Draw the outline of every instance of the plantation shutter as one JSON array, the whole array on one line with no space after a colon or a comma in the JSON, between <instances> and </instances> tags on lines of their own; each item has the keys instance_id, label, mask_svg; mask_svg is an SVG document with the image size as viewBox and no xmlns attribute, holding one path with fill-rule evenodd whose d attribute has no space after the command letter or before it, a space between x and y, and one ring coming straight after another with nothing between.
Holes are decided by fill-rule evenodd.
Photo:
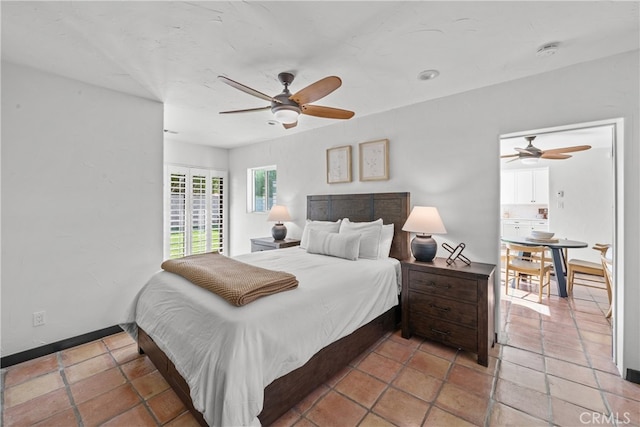
<instances>
[{"instance_id":1,"label":"plantation shutter","mask_svg":"<svg viewBox=\"0 0 640 427\"><path fill-rule=\"evenodd\" d=\"M214 251L224 253L225 222L224 215L225 210L224 187L225 178L223 173L211 170L169 166L168 171L169 183L168 220L168 230L165 237L168 258L175 258Z\"/></svg>"}]
</instances>

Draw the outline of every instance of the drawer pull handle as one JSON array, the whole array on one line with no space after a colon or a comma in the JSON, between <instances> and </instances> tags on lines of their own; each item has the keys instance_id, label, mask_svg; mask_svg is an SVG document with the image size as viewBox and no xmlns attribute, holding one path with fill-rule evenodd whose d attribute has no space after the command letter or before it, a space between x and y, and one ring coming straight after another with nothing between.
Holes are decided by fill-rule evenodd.
<instances>
[{"instance_id":1,"label":"drawer pull handle","mask_svg":"<svg viewBox=\"0 0 640 427\"><path fill-rule=\"evenodd\" d=\"M439 310L444 312L448 312L452 309L449 307L443 307L436 305L432 303L431 302L430 307L431 307L437 310Z\"/></svg>"},{"instance_id":2,"label":"drawer pull handle","mask_svg":"<svg viewBox=\"0 0 640 427\"><path fill-rule=\"evenodd\" d=\"M430 281L432 282L428 282L427 285L436 288L443 288L447 289L451 288L451 285L447 284L444 285L436 283L437 282Z\"/></svg>"},{"instance_id":3,"label":"drawer pull handle","mask_svg":"<svg viewBox=\"0 0 640 427\"><path fill-rule=\"evenodd\" d=\"M448 331L443 331L433 328L431 328L432 332L434 332L438 334L445 335L445 336L450 335L450 332Z\"/></svg>"}]
</instances>

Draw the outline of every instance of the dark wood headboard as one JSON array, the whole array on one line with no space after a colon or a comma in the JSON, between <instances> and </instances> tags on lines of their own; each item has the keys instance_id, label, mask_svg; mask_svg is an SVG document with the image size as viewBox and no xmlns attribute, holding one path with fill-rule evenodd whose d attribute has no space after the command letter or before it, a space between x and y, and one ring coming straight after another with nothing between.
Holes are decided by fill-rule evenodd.
<instances>
[{"instance_id":1,"label":"dark wood headboard","mask_svg":"<svg viewBox=\"0 0 640 427\"><path fill-rule=\"evenodd\" d=\"M354 222L373 221L382 218L384 224L394 223L394 236L390 256L399 259L405 259L409 257L409 233L401 230L409 214L410 208L410 192L401 193L377 193L355 194L323 195L313 195L307 196L307 219L313 220L334 221L344 218L348 218Z\"/></svg>"}]
</instances>

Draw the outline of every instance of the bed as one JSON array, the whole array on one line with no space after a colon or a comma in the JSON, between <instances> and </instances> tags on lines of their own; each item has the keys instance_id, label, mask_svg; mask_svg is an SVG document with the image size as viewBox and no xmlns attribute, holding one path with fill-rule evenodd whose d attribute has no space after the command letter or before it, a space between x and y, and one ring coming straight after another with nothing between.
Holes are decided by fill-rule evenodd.
<instances>
[{"instance_id":1,"label":"bed","mask_svg":"<svg viewBox=\"0 0 640 427\"><path fill-rule=\"evenodd\" d=\"M215 306L214 295L207 296L172 278L170 284L162 284L161 290L144 296L149 302L139 304L134 318L140 352L145 353L202 425L271 424L314 389L329 379L384 335L396 328L399 317L397 288L389 291L390 274L399 275L399 260L409 256L408 234L400 231L409 213L409 193L370 193L343 195L316 195L307 197L307 219L315 221L334 221L348 217L351 222L367 222L382 218L385 224L395 224L389 259L348 261L337 258L310 254L304 249L296 247L233 257L241 261L273 269L285 268L299 276L300 288L257 300L243 307L233 307L223 301L215 309L216 313L225 312L242 319L241 323L255 321L262 327L262 332L243 341L247 348L236 346L237 337L253 333L253 329L242 329L219 342L217 328L221 320L209 321L210 315L201 310ZM326 278L333 274L349 280L349 301L337 279L324 280L324 286L313 285L311 277ZM173 316L190 316L185 327L170 332ZM359 307L351 313L332 317L325 313L342 313L338 307L345 304ZM307 296L316 305L303 306L304 302L295 298L308 292ZM158 272L149 282L166 281L167 272ZM195 322L211 333L203 335L191 329ZM173 300L182 298L184 293L189 300L177 309ZM161 314L155 319L145 318L145 303L147 312L157 311ZM242 408L236 408L238 392L243 396ZM241 369L231 369L229 363L240 363ZM371 275L365 282L361 279L366 273ZM215 344L205 349L204 342ZM205 409L206 418L197 408ZM314 315L325 319L316 322ZM256 394L256 381L261 386ZM225 392L233 396L222 398ZM228 328L237 328L235 322ZM192 361L189 352L195 353Z\"/></svg>"}]
</instances>

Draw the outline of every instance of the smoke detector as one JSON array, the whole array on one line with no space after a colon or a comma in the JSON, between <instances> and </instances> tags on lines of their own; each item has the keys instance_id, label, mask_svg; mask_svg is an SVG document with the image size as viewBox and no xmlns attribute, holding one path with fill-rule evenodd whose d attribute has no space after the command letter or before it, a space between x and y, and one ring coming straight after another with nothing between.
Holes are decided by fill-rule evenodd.
<instances>
[{"instance_id":1,"label":"smoke detector","mask_svg":"<svg viewBox=\"0 0 640 427\"><path fill-rule=\"evenodd\" d=\"M551 42L553 43L547 43L539 47L536 53L536 55L540 57L544 57L553 55L558 51L559 47L559 43L555 42Z\"/></svg>"}]
</instances>

